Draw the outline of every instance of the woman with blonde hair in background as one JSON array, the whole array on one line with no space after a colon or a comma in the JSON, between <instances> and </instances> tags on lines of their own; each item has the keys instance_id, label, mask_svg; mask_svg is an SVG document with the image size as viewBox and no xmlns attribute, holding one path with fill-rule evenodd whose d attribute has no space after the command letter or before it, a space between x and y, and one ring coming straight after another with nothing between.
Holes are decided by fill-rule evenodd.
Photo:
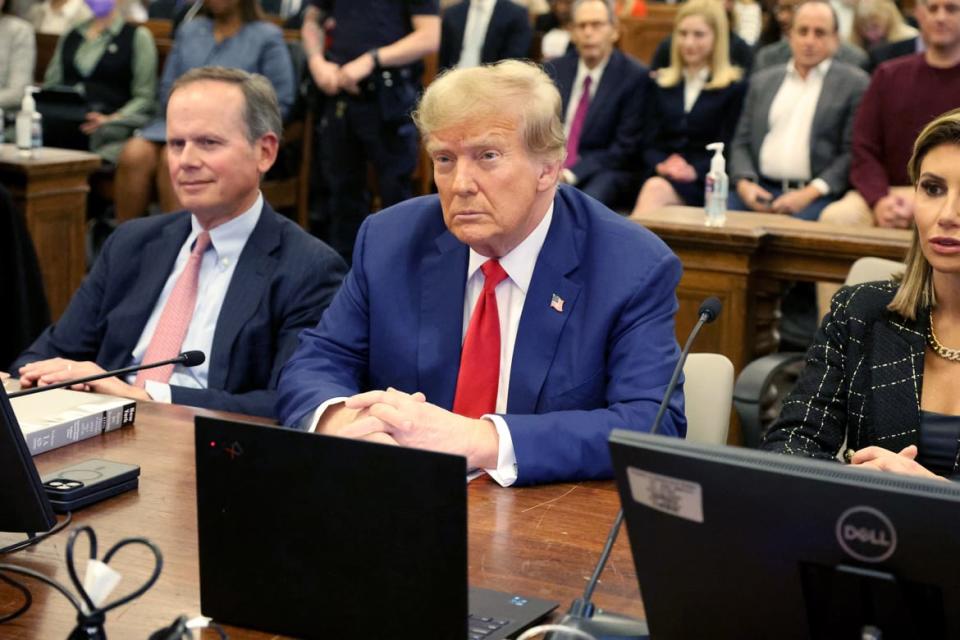
<instances>
[{"instance_id":1,"label":"woman with blonde hair in background","mask_svg":"<svg viewBox=\"0 0 960 640\"><path fill-rule=\"evenodd\" d=\"M859 0L855 11L851 42L866 51L875 46L907 40L917 37L919 31L906 23L898 8L892 0Z\"/></svg>"},{"instance_id":2,"label":"woman with blonde hair in background","mask_svg":"<svg viewBox=\"0 0 960 640\"><path fill-rule=\"evenodd\" d=\"M741 69L731 65L729 58L727 17L721 3L716 0L689 0L678 10L671 45L670 65L658 71L655 84L648 96L644 125L644 161L650 176L643 185L634 209L636 215L668 205L679 204L703 205L705 176L708 171L712 154L704 148L711 142L730 143L739 116L746 88Z\"/></svg>"}]
</instances>

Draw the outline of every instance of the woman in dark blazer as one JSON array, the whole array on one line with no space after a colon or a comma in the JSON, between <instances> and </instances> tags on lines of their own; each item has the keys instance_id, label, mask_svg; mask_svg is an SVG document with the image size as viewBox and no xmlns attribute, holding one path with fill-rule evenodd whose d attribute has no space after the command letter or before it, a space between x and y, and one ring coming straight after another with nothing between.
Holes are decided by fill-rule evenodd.
<instances>
[{"instance_id":1,"label":"woman in dark blazer","mask_svg":"<svg viewBox=\"0 0 960 640\"><path fill-rule=\"evenodd\" d=\"M643 185L634 209L634 214L641 214L672 204L703 205L705 176L709 169L711 154L704 147L713 141L728 144L733 135L746 91L741 69L730 65L727 19L721 4L713 0L689 0L678 10L671 42L671 65L658 71L654 88L647 100L643 131L644 161L649 177Z\"/></svg>"},{"instance_id":2,"label":"woman in dark blazer","mask_svg":"<svg viewBox=\"0 0 960 640\"><path fill-rule=\"evenodd\" d=\"M765 438L762 447L776 452L831 459L845 447L844 456L853 465L924 476L956 476L960 470L960 313L960 109L935 118L920 134L907 169L915 186L915 223L904 275L894 281L869 283L840 290L807 355L807 364L795 389L785 402L780 417Z\"/></svg>"}]
</instances>

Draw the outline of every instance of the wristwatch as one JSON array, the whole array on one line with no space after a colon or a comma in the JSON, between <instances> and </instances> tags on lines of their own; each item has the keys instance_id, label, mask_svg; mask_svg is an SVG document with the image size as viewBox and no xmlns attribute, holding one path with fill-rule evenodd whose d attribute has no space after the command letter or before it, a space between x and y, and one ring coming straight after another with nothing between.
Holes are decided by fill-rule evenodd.
<instances>
[{"instance_id":1,"label":"wristwatch","mask_svg":"<svg viewBox=\"0 0 960 640\"><path fill-rule=\"evenodd\" d=\"M373 60L374 64L374 69L377 70L381 68L381 64L379 56L379 48L374 48L368 52L371 56Z\"/></svg>"}]
</instances>

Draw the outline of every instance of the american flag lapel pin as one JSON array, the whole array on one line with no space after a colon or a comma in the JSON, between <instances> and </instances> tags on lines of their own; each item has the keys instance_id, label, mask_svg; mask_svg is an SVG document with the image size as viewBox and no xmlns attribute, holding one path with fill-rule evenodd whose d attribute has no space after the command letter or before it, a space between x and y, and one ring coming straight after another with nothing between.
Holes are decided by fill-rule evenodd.
<instances>
[{"instance_id":1,"label":"american flag lapel pin","mask_svg":"<svg viewBox=\"0 0 960 640\"><path fill-rule=\"evenodd\" d=\"M558 294L554 293L551 300L550 304L550 308L554 310L559 313L563 313L564 301Z\"/></svg>"}]
</instances>

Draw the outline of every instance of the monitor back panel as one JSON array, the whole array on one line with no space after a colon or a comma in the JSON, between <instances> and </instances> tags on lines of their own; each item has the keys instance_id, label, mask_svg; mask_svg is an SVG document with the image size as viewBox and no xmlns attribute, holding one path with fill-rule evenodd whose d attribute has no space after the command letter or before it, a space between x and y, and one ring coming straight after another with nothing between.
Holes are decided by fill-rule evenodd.
<instances>
[{"instance_id":1,"label":"monitor back panel","mask_svg":"<svg viewBox=\"0 0 960 640\"><path fill-rule=\"evenodd\" d=\"M960 496L960 490L951 483L922 482L929 490L917 490L917 482L893 475L854 470L833 464L734 448L711 447L674 440L663 447L664 438L622 433L613 437L611 449L643 601L653 638L802 638L859 637L860 624L851 608L875 606L879 620L918 594L930 614L902 622L901 627L926 637L960 637ZM867 588L875 604L862 605ZM897 632L884 634L884 638L906 637ZM887 585L890 575L898 579L898 586Z\"/></svg>"},{"instance_id":2,"label":"monitor back panel","mask_svg":"<svg viewBox=\"0 0 960 640\"><path fill-rule=\"evenodd\" d=\"M466 637L467 601L467 542L465 463L464 458L262 426L198 417L196 423L197 492L202 612L216 621L300 637L403 637L411 635L441 639Z\"/></svg>"}]
</instances>

